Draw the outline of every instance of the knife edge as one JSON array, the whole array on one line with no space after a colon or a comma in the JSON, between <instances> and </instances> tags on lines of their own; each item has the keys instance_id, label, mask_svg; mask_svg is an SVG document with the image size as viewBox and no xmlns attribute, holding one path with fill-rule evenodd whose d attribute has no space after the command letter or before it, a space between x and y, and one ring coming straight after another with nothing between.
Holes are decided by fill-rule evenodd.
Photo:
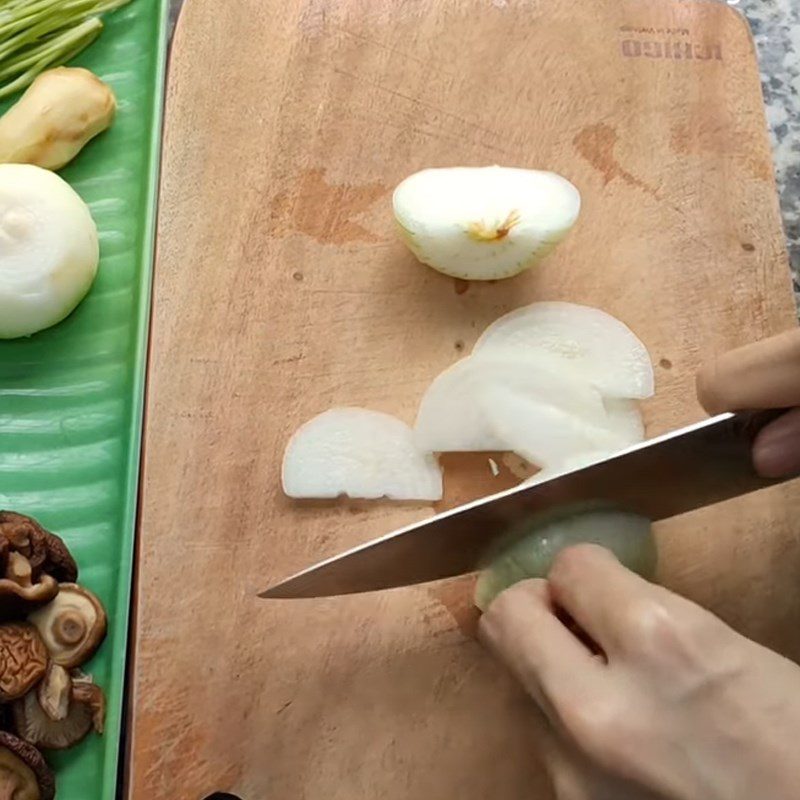
<instances>
[{"instance_id":1,"label":"knife edge","mask_svg":"<svg viewBox=\"0 0 800 800\"><path fill-rule=\"evenodd\" d=\"M537 513L575 502L603 502L657 521L781 482L757 476L750 455L752 440L760 425L757 415L725 413L632 446L585 467L565 472L539 484L517 486L435 515L349 549L298 572L261 593L261 598L282 599L347 594L404 586L468 573L478 568L481 557L521 516Z\"/></svg>"}]
</instances>

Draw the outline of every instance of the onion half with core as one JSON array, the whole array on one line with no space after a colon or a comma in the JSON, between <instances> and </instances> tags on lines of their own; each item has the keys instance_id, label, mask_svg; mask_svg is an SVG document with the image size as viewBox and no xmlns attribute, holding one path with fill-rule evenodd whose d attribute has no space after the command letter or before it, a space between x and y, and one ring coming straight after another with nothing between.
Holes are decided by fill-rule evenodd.
<instances>
[{"instance_id":1,"label":"onion half with core","mask_svg":"<svg viewBox=\"0 0 800 800\"><path fill-rule=\"evenodd\" d=\"M393 196L394 214L404 241L420 261L445 274L466 280L492 280L510 277L530 267L552 250L566 235L575 223L580 212L580 192L568 180L552 172L494 166L426 169L407 177L396 189Z\"/></svg>"}]
</instances>

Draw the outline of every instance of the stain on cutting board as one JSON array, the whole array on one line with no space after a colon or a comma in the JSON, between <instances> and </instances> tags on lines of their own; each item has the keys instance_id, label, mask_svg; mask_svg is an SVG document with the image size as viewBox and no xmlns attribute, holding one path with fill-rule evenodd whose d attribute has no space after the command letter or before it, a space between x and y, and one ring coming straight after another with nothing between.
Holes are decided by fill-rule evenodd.
<instances>
[{"instance_id":1,"label":"stain on cutting board","mask_svg":"<svg viewBox=\"0 0 800 800\"><path fill-rule=\"evenodd\" d=\"M341 245L356 242L376 243L383 239L359 224L354 218L368 211L373 204L391 190L380 182L357 185L330 183L323 168L317 168L303 171L294 191L284 191L275 195L270 202L270 215L271 227L278 236L290 232L300 232L323 244Z\"/></svg>"},{"instance_id":2,"label":"stain on cutting board","mask_svg":"<svg viewBox=\"0 0 800 800\"><path fill-rule=\"evenodd\" d=\"M602 174L606 185L618 178L631 186L638 188L655 197L656 190L623 168L616 159L615 151L618 140L618 135L616 129L604 123L584 127L575 137L573 143L581 156Z\"/></svg>"}]
</instances>

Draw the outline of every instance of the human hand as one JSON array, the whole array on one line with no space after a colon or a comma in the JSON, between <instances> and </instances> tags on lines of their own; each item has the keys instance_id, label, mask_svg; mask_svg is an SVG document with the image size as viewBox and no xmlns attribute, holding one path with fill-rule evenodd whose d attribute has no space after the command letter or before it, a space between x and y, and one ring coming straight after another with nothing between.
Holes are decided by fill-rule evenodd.
<instances>
[{"instance_id":1,"label":"human hand","mask_svg":"<svg viewBox=\"0 0 800 800\"><path fill-rule=\"evenodd\" d=\"M763 428L756 437L753 449L753 461L758 472L766 477L782 477L800 472L800 328L729 352L703 367L696 378L699 401L710 414L733 411L788 408L792 409Z\"/></svg>"},{"instance_id":2,"label":"human hand","mask_svg":"<svg viewBox=\"0 0 800 800\"><path fill-rule=\"evenodd\" d=\"M561 552L547 579L518 583L498 597L480 621L481 638L503 660L541 709L546 722L546 759L558 800L791 800L799 797L800 763L796 753L800 729L800 667L734 632L713 614L659 586L648 583L620 565L609 551L594 545L581 545ZM598 647L592 649L562 621L565 611Z\"/></svg>"}]
</instances>

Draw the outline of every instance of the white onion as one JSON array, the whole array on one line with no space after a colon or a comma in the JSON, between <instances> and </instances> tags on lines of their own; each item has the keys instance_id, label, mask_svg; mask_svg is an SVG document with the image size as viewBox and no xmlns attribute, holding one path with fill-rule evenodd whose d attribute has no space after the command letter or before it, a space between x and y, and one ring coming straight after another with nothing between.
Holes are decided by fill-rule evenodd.
<instances>
[{"instance_id":1,"label":"white onion","mask_svg":"<svg viewBox=\"0 0 800 800\"><path fill-rule=\"evenodd\" d=\"M603 423L606 414L600 394L569 370L559 370L553 366L552 360L529 355L504 352L480 358L464 358L440 374L429 387L421 401L415 425L416 442L423 450L437 452L507 450L507 438L494 427L487 416L487 408L491 408L491 399L483 396L497 387L556 406L566 413L572 413L589 422Z\"/></svg>"},{"instance_id":2,"label":"white onion","mask_svg":"<svg viewBox=\"0 0 800 800\"><path fill-rule=\"evenodd\" d=\"M289 441L284 455L282 475L284 493L293 498L334 498L344 495L354 498L375 499L383 497L398 500L439 500L442 496L442 477L440 468L433 454L423 452L415 445L412 429L400 420L387 414L360 408L342 407L331 409L313 418L298 429Z\"/></svg>"},{"instance_id":3,"label":"white onion","mask_svg":"<svg viewBox=\"0 0 800 800\"><path fill-rule=\"evenodd\" d=\"M533 485L538 484L575 470L578 470L603 460L614 453L611 451L587 451L566 458L557 464L552 466L545 467L535 474L522 482L525 485Z\"/></svg>"},{"instance_id":4,"label":"white onion","mask_svg":"<svg viewBox=\"0 0 800 800\"><path fill-rule=\"evenodd\" d=\"M645 429L638 403L634 400L619 398L605 398L604 405L607 415L605 427L619 437L620 445L626 447L643 441L645 437Z\"/></svg>"},{"instance_id":5,"label":"white onion","mask_svg":"<svg viewBox=\"0 0 800 800\"><path fill-rule=\"evenodd\" d=\"M588 452L609 452L622 449L629 444L619 433L603 426L601 421L594 423L586 421L576 414L565 411L561 405L553 405L498 386L484 388L482 397L490 427L504 445L501 449L512 451L530 463L542 467L561 465L567 460Z\"/></svg>"},{"instance_id":6,"label":"white onion","mask_svg":"<svg viewBox=\"0 0 800 800\"><path fill-rule=\"evenodd\" d=\"M475 590L475 603L484 612L499 593L518 582L531 578L546 578L557 554L564 548L581 543L594 543L610 549L625 566L649 579L654 574L657 558L656 548L650 521L638 515L616 511L586 511L571 515L563 514L527 520L508 534L513 543L490 558L488 565L480 575Z\"/></svg>"},{"instance_id":7,"label":"white onion","mask_svg":"<svg viewBox=\"0 0 800 800\"><path fill-rule=\"evenodd\" d=\"M12 338L30 335L59 322L69 315L88 292L96 274L99 258L99 248L97 230L88 208L76 192L59 176L45 169L25 164L0 164L0 338Z\"/></svg>"},{"instance_id":8,"label":"white onion","mask_svg":"<svg viewBox=\"0 0 800 800\"><path fill-rule=\"evenodd\" d=\"M491 280L513 276L533 265L561 241L576 221L580 210L580 193L567 179L550 172L494 166L481 168L467 167L428 169L411 175L396 188L393 198L394 213L405 242L420 261L445 274L468 280Z\"/></svg>"},{"instance_id":9,"label":"white onion","mask_svg":"<svg viewBox=\"0 0 800 800\"><path fill-rule=\"evenodd\" d=\"M513 350L524 352L544 352L558 357L573 367L605 396L642 399L651 396L654 390L654 375L649 355L644 345L624 323L599 309L565 302L542 302L523 307L505 315L490 325L476 343L473 351L474 355L486 355Z\"/></svg>"}]
</instances>

